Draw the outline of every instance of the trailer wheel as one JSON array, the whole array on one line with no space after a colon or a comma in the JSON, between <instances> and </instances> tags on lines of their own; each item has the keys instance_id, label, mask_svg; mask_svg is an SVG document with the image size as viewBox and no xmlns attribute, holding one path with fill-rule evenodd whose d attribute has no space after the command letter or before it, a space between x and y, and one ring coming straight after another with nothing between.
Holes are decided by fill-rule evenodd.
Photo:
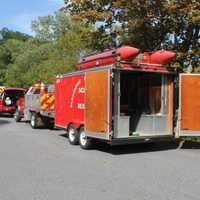
<instances>
[{"instance_id":1,"label":"trailer wheel","mask_svg":"<svg viewBox=\"0 0 200 200\"><path fill-rule=\"evenodd\" d=\"M74 145L78 145L79 143L79 134L75 126L74 125L70 125L68 128L68 139L70 144Z\"/></svg>"},{"instance_id":2,"label":"trailer wheel","mask_svg":"<svg viewBox=\"0 0 200 200\"><path fill-rule=\"evenodd\" d=\"M81 127L79 131L79 143L82 149L90 149L92 145L92 139L87 137L85 133L84 127Z\"/></svg>"},{"instance_id":3,"label":"trailer wheel","mask_svg":"<svg viewBox=\"0 0 200 200\"><path fill-rule=\"evenodd\" d=\"M33 129L35 129L39 127L39 122L40 118L37 113L33 112L31 114L30 124Z\"/></svg>"},{"instance_id":4,"label":"trailer wheel","mask_svg":"<svg viewBox=\"0 0 200 200\"><path fill-rule=\"evenodd\" d=\"M16 122L20 122L22 118L18 109L17 107L15 114L14 112L14 118Z\"/></svg>"}]
</instances>

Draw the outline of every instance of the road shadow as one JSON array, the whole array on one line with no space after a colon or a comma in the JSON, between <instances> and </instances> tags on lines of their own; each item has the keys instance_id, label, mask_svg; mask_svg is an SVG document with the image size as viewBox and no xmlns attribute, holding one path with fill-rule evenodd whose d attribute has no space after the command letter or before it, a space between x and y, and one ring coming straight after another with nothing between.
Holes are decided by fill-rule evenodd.
<instances>
[{"instance_id":1,"label":"road shadow","mask_svg":"<svg viewBox=\"0 0 200 200\"><path fill-rule=\"evenodd\" d=\"M165 151L179 149L200 149L200 142L196 142L186 141L185 142L181 144L181 141L177 140L170 140L172 141L168 141L149 143L142 143L132 144L126 145L112 146L104 142L98 141L94 141L92 148L88 150L94 150L101 151L107 153L114 154L112 155L128 154L143 153L150 152ZM58 135L67 139L68 138L68 134L66 133L62 134L60 134Z\"/></svg>"},{"instance_id":2,"label":"road shadow","mask_svg":"<svg viewBox=\"0 0 200 200\"><path fill-rule=\"evenodd\" d=\"M113 155L130 154L152 152L160 151L173 150L178 148L179 146L179 142L173 141L169 141L171 142L163 142L147 143L137 144L125 145L115 146L111 146L107 144L98 142L98 144L97 142L93 148L93 150L98 150L103 152L113 154Z\"/></svg>"},{"instance_id":3,"label":"road shadow","mask_svg":"<svg viewBox=\"0 0 200 200\"><path fill-rule=\"evenodd\" d=\"M59 136L63 137L67 139L68 139L68 134L67 133L64 133L59 135ZM58 128L57 130L59 130Z\"/></svg>"},{"instance_id":4,"label":"road shadow","mask_svg":"<svg viewBox=\"0 0 200 200\"><path fill-rule=\"evenodd\" d=\"M200 142L190 141L186 141L182 144L181 149L200 149Z\"/></svg>"},{"instance_id":5,"label":"road shadow","mask_svg":"<svg viewBox=\"0 0 200 200\"><path fill-rule=\"evenodd\" d=\"M9 114L0 113L0 126L11 123L10 121L5 119L6 118L12 118L13 116Z\"/></svg>"},{"instance_id":6,"label":"road shadow","mask_svg":"<svg viewBox=\"0 0 200 200\"><path fill-rule=\"evenodd\" d=\"M112 155L129 154L140 153L151 152L162 151L178 149L179 147L179 142L174 140L170 141L161 142L149 143L145 143L126 145L112 146L104 142L98 141L94 141L91 149L88 150L94 150L101 151L107 153L114 154ZM63 134L58 135L67 139L68 138L68 134L66 133L64 134Z\"/></svg>"},{"instance_id":7,"label":"road shadow","mask_svg":"<svg viewBox=\"0 0 200 200\"><path fill-rule=\"evenodd\" d=\"M13 118L13 115L11 114L4 113L0 113L0 118Z\"/></svg>"},{"instance_id":8,"label":"road shadow","mask_svg":"<svg viewBox=\"0 0 200 200\"><path fill-rule=\"evenodd\" d=\"M0 126L3 125L11 123L10 121L2 119L0 119Z\"/></svg>"}]
</instances>

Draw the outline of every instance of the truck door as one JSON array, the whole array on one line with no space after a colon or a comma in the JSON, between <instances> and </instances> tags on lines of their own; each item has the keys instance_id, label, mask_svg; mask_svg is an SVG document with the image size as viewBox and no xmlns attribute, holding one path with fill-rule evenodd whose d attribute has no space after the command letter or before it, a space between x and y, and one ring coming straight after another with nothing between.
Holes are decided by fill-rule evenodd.
<instances>
[{"instance_id":1,"label":"truck door","mask_svg":"<svg viewBox=\"0 0 200 200\"><path fill-rule=\"evenodd\" d=\"M110 81L110 70L107 69L105 70L106 69L102 70L86 72L85 77L85 89L86 87L85 96L85 130L87 134L94 137L107 138L108 134L110 130L110 96L111 92Z\"/></svg>"},{"instance_id":2,"label":"truck door","mask_svg":"<svg viewBox=\"0 0 200 200\"><path fill-rule=\"evenodd\" d=\"M200 74L182 74L180 75L179 96L179 111L178 136L200 136Z\"/></svg>"}]
</instances>

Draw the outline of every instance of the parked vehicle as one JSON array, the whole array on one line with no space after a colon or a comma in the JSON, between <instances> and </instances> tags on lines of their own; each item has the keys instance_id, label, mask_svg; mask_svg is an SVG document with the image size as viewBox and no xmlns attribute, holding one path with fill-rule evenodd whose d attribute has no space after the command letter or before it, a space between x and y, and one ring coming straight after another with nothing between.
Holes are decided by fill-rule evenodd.
<instances>
[{"instance_id":1,"label":"parked vehicle","mask_svg":"<svg viewBox=\"0 0 200 200\"><path fill-rule=\"evenodd\" d=\"M101 140L111 145L170 140L176 137L200 136L200 104L198 100L200 96L200 75L194 74L180 74L179 94L174 91L175 86L174 82L178 77L174 69L170 67L169 63L175 56L174 52L159 50L161 51L139 53L138 49L130 47L124 47L119 49L106 52L84 58L82 62L76 67L77 71L70 73L57 76L55 85L46 85L39 83L29 89L25 96L24 102L19 100L19 105L25 105L19 107L20 117L24 116L25 120L30 122L32 128L46 127L53 126L67 131L70 144L75 145L79 144L84 149L89 148L94 140ZM178 106L175 100L177 95L179 96ZM175 108L178 108L178 116L176 116Z\"/></svg>"},{"instance_id":2,"label":"parked vehicle","mask_svg":"<svg viewBox=\"0 0 200 200\"><path fill-rule=\"evenodd\" d=\"M24 117L24 113L25 101L24 97L20 97L22 98L19 98L17 102L17 106L14 116L14 118L16 122L20 122Z\"/></svg>"},{"instance_id":3,"label":"parked vehicle","mask_svg":"<svg viewBox=\"0 0 200 200\"><path fill-rule=\"evenodd\" d=\"M54 118L55 100L54 89L54 85L46 85L41 82L34 84L34 86L30 87L26 94L25 93L24 99L19 99L18 104L18 110L16 114L15 120L18 122L23 118L25 119L23 120L30 122L31 127L35 129L36 128L41 128L45 127L48 128L52 128L54 125Z\"/></svg>"},{"instance_id":4,"label":"parked vehicle","mask_svg":"<svg viewBox=\"0 0 200 200\"><path fill-rule=\"evenodd\" d=\"M1 90L0 97L0 113L5 113L14 114L16 110L17 104L18 99L24 96L25 92L25 89L19 88L4 88Z\"/></svg>"},{"instance_id":5,"label":"parked vehicle","mask_svg":"<svg viewBox=\"0 0 200 200\"><path fill-rule=\"evenodd\" d=\"M80 144L81 148L88 149L94 139L100 139L112 145L125 144L171 139L173 138L174 96L173 88L175 83L173 81L176 74L173 70L165 65L175 57L175 53L166 51L158 51L158 52L135 55L129 60L124 60L116 59L113 63L109 62L108 64L104 62L104 65L99 65L99 55L93 56L91 60L86 58L83 62L83 69L81 62L79 66L81 70L56 77L56 99L55 122L55 126L67 130L69 135L69 142L72 144ZM125 49L128 51L132 51L132 49ZM88 62L86 67L85 60ZM95 58L97 64L95 65ZM107 58L107 55L103 55Z\"/></svg>"}]
</instances>

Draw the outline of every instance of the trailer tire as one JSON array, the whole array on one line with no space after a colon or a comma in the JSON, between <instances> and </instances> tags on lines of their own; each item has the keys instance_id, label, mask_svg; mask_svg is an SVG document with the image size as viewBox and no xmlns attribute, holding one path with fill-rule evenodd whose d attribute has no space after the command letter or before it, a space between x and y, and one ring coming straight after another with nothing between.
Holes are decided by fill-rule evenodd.
<instances>
[{"instance_id":1,"label":"trailer tire","mask_svg":"<svg viewBox=\"0 0 200 200\"><path fill-rule=\"evenodd\" d=\"M79 134L77 129L72 123L68 128L68 139L70 144L74 145L78 145L79 143Z\"/></svg>"},{"instance_id":2,"label":"trailer tire","mask_svg":"<svg viewBox=\"0 0 200 200\"><path fill-rule=\"evenodd\" d=\"M39 124L40 119L41 120L38 114L34 112L32 112L31 115L30 124L33 129L35 129L39 128L40 125Z\"/></svg>"},{"instance_id":3,"label":"trailer tire","mask_svg":"<svg viewBox=\"0 0 200 200\"><path fill-rule=\"evenodd\" d=\"M14 112L14 118L15 122L20 122L22 118L18 109L17 107L15 114Z\"/></svg>"},{"instance_id":4,"label":"trailer tire","mask_svg":"<svg viewBox=\"0 0 200 200\"><path fill-rule=\"evenodd\" d=\"M92 146L92 139L87 137L85 133L84 127L81 127L79 130L79 143L81 147L81 148L86 150L91 148Z\"/></svg>"}]
</instances>

